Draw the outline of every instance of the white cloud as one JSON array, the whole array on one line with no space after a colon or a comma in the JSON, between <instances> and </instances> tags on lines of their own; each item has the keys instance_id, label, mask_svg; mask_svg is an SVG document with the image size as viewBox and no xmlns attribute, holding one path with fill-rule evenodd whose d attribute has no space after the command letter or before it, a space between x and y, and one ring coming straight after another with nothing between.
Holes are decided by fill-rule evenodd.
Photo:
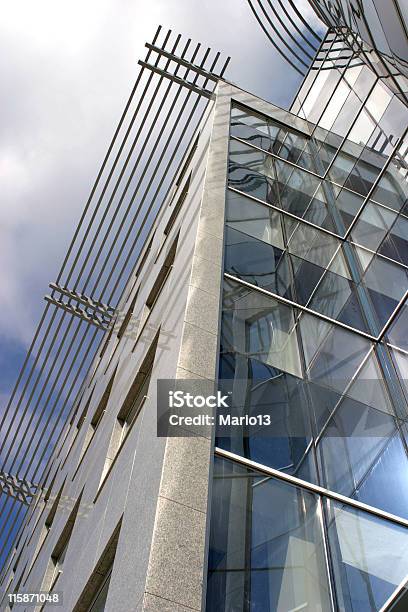
<instances>
[{"instance_id":1,"label":"white cloud","mask_svg":"<svg viewBox=\"0 0 408 612\"><path fill-rule=\"evenodd\" d=\"M54 280L66 249L137 73L137 60L145 54L144 42L151 39L158 23L232 56L228 75L231 80L281 105L288 99L288 87L296 88L296 76L288 83L287 68L260 30L245 0L198 0L187 2L183 0L122 0L72 0L69 4L50 0L21 0L16 3L3 3L0 27L1 130L0 151L0 237L1 243L0 334L28 343L43 305L42 298L50 281Z\"/></svg>"}]
</instances>

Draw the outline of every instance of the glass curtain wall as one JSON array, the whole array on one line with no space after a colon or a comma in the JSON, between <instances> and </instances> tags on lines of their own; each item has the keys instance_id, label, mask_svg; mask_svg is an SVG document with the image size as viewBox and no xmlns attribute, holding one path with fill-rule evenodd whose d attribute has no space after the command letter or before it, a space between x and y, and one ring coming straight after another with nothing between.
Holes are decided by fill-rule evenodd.
<instances>
[{"instance_id":1,"label":"glass curtain wall","mask_svg":"<svg viewBox=\"0 0 408 612\"><path fill-rule=\"evenodd\" d=\"M406 101L408 90L408 6L405 0L364 0L360 3L353 0L310 0L318 14L329 27L338 28L352 49L362 57L378 75L384 77L389 85Z\"/></svg>"},{"instance_id":2,"label":"glass curtain wall","mask_svg":"<svg viewBox=\"0 0 408 612\"><path fill-rule=\"evenodd\" d=\"M220 347L219 383L232 391L233 411L238 416L268 416L267 425L224 426L217 431L212 501L207 600L207 611L270 612L345 610L361 612L379 610L408 574L408 307L405 302L408 291L406 145L402 139L393 150L379 152L360 143L365 152L364 161L352 143L321 129L310 137L239 106L232 109L224 249L225 272Z\"/></svg>"}]
</instances>

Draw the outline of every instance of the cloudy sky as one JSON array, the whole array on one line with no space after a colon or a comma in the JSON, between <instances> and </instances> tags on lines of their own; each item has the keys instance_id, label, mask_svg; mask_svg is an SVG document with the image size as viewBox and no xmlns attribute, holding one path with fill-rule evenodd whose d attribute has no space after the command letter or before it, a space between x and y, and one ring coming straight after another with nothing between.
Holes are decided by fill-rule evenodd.
<instances>
[{"instance_id":1,"label":"cloudy sky","mask_svg":"<svg viewBox=\"0 0 408 612\"><path fill-rule=\"evenodd\" d=\"M226 78L281 106L287 106L299 83L297 75L278 56L257 24L246 0L73 0L66 2L59 0L23 0L7 4L3 1L0 40L1 117L0 164L1 195L0 204L0 366L2 382L0 393L6 393L33 333L44 304L43 298L49 282L54 280L69 242L137 73L137 60L145 55L144 42L152 39L158 24L232 56ZM299 0L297 5L307 11L307 0Z\"/></svg>"}]
</instances>

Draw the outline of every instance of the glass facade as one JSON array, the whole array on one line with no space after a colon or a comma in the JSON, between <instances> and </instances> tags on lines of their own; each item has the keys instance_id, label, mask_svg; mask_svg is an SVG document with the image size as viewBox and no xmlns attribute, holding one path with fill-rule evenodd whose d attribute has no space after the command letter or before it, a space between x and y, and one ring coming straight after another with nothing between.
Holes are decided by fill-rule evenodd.
<instances>
[{"instance_id":1,"label":"glass facade","mask_svg":"<svg viewBox=\"0 0 408 612\"><path fill-rule=\"evenodd\" d=\"M407 102L408 84L408 39L406 26L408 22L408 6L405 0L364 0L360 3L356 0L309 0L320 17L329 27L340 28L344 38L353 50L357 52L378 75L385 78L388 84Z\"/></svg>"},{"instance_id":2,"label":"glass facade","mask_svg":"<svg viewBox=\"0 0 408 612\"><path fill-rule=\"evenodd\" d=\"M223 427L217 430L212 500L207 599L207 611L268 611L321 610L378 611L408 574L408 388L407 295L408 291L406 145L400 128L380 151L373 146L373 135L387 107L379 85L360 66L347 110L337 102L337 114L332 123L326 110L325 129L318 121L307 136L240 106L232 107L224 240L224 284L219 356L219 381L232 389L232 407L238 417L268 415L268 429L260 425ZM368 129L365 117L368 111L373 125ZM376 103L385 105L375 116Z\"/></svg>"}]
</instances>

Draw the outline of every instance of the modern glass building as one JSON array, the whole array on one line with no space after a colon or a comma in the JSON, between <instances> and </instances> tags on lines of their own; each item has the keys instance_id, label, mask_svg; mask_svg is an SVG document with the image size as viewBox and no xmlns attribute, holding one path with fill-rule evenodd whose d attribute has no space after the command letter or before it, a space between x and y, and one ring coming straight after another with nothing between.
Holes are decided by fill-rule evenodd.
<instances>
[{"instance_id":1,"label":"modern glass building","mask_svg":"<svg viewBox=\"0 0 408 612\"><path fill-rule=\"evenodd\" d=\"M61 411L61 431L44 466L38 467L39 482L32 496L2 573L4 609L25 610L10 594L39 591L62 594L66 611L272 612L325 611L368 612L405 609L408 566L408 261L407 107L402 95L360 55L347 52L347 39L330 28L288 112L229 83L211 66L177 54L168 37L147 47L158 56L142 62L142 68L160 84L175 86L175 102L155 100L145 112L179 112L192 118L199 103L206 102L195 124L173 124L169 131L179 143L189 125L188 144L182 154L168 144L154 168L175 158L176 170L141 239L141 245L117 303L103 303L99 293L68 289L68 283L55 284L50 307L99 330L103 337L67 418ZM157 437L157 381L164 379L203 381L231 391L233 413L243 424L198 430L185 437ZM135 181L146 180L151 193L120 202L153 208L162 183L149 166L138 166ZM20 472L10 485L10 497L26 485ZM115 270L123 263L114 246ZM124 130L138 129L138 123L124 122ZM133 232L124 220L119 232ZM45 601L38 608L50 610L53 603Z\"/></svg>"}]
</instances>

